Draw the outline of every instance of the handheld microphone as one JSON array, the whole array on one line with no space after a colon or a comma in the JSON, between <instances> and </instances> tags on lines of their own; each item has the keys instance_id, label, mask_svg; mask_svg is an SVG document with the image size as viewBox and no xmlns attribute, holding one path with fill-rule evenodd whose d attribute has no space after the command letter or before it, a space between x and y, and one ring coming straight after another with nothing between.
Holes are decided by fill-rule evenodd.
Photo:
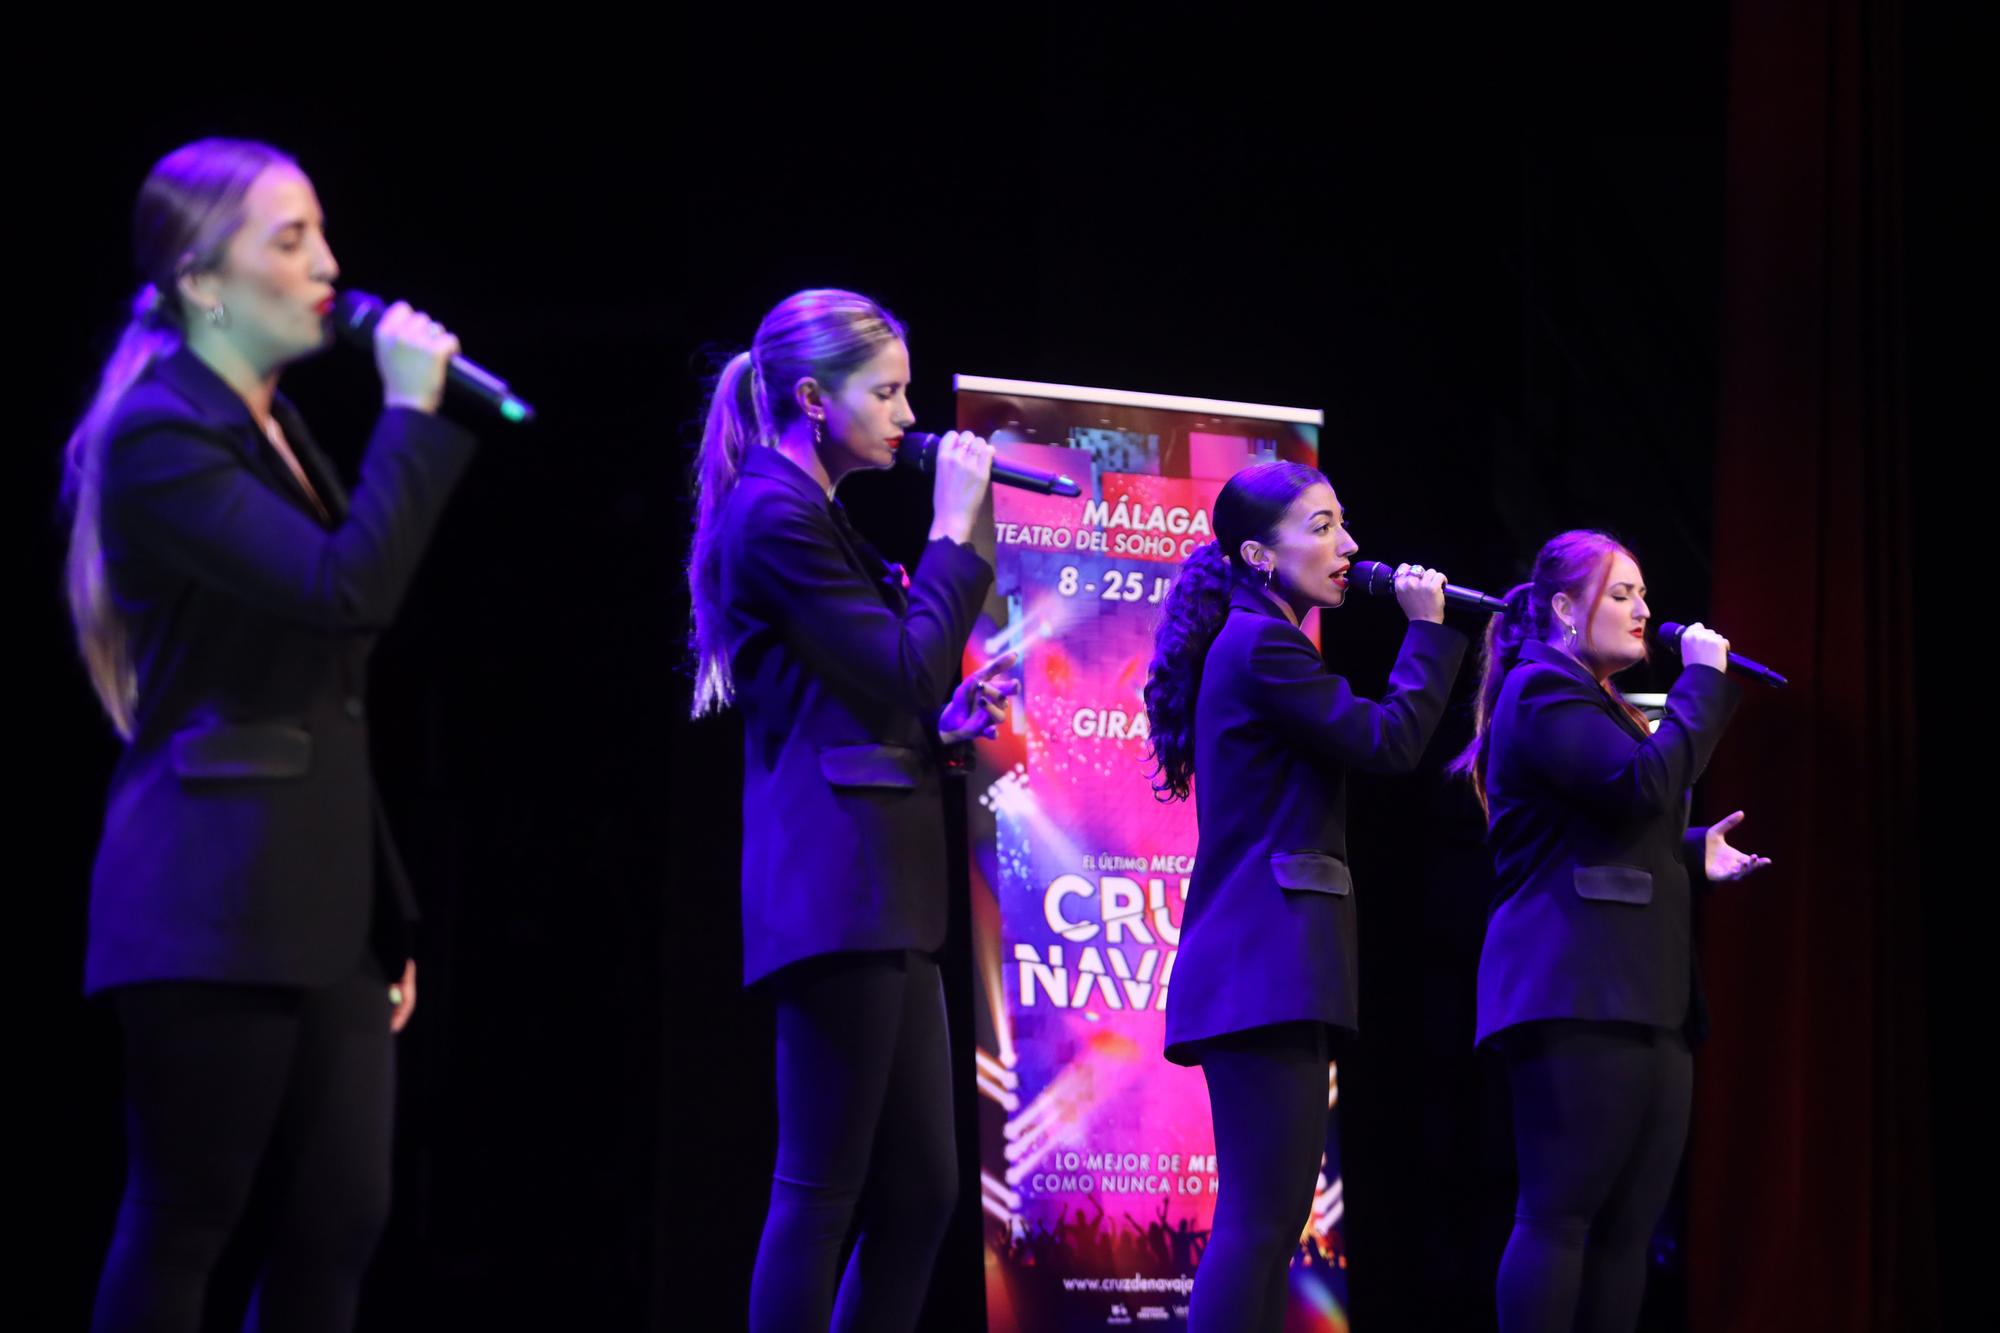
<instances>
[{"instance_id":1,"label":"handheld microphone","mask_svg":"<svg viewBox=\"0 0 2000 1333\"><path fill-rule=\"evenodd\" d=\"M1360 561L1352 563L1349 574L1359 579L1358 587L1371 595L1394 596L1394 568L1377 561ZM1448 584L1444 588L1445 600L1468 608L1493 612L1503 612L1508 608L1505 601L1471 589Z\"/></svg>"},{"instance_id":2,"label":"handheld microphone","mask_svg":"<svg viewBox=\"0 0 2000 1333\"><path fill-rule=\"evenodd\" d=\"M995 458L990 475L994 483L1052 495L1074 497L1082 494L1079 484L1068 476L1009 464ZM941 438L933 433L911 431L905 434L896 447L895 464L930 475L934 474L936 451Z\"/></svg>"},{"instance_id":3,"label":"handheld microphone","mask_svg":"<svg viewBox=\"0 0 2000 1333\"><path fill-rule=\"evenodd\" d=\"M447 370L447 382L490 405L506 421L523 424L534 419L535 413L531 406L511 393L505 381L460 355L453 355ZM346 289L338 293L330 320L337 335L348 344L372 352L374 332L388 306L378 297L358 290Z\"/></svg>"},{"instance_id":4,"label":"handheld microphone","mask_svg":"<svg viewBox=\"0 0 2000 1333\"><path fill-rule=\"evenodd\" d=\"M1732 649L1729 654L1727 665L1729 671L1741 673L1774 688L1785 688L1788 683L1786 677L1767 667L1737 653ZM1685 628L1682 624L1672 622L1660 622L1657 627L1657 634L1660 642L1678 653L1680 640Z\"/></svg>"}]
</instances>

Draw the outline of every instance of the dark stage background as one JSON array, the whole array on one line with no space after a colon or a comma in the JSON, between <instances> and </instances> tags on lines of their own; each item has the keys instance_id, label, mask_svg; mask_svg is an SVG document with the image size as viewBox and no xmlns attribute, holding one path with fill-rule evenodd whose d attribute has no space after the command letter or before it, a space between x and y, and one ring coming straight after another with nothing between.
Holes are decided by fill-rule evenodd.
<instances>
[{"instance_id":1,"label":"dark stage background","mask_svg":"<svg viewBox=\"0 0 2000 1333\"><path fill-rule=\"evenodd\" d=\"M212 132L264 138L294 152L318 186L347 282L427 306L543 412L531 431L492 432L375 667L377 769L426 902L418 1016L402 1042L397 1210L367 1298L366 1329L722 1329L740 1324L773 1145L767 1006L737 987L738 732L730 721L688 722L682 575L686 477L705 376L778 298L803 285L855 286L909 321L921 425L949 425L954 370L1325 408L1322 456L1369 558L1422 560L1496 592L1563 526L1606 526L1640 553L1660 619L1707 618L1741 570L1715 504L1727 310L1789 297L1744 295L1729 164L1744 165L1743 14L1676 5L1630 40L1541 25L1438 35L1353 31L1232 54L1195 11L1055 22L962 39L930 62L874 60L854 15L838 56L808 41L777 58L766 34L663 30L632 60L537 58L524 82L370 77L343 96L286 92L281 75L164 78L152 61L89 71L86 115L31 100L17 110L16 178L40 199L16 251L15 328L33 337L6 479L23 550L11 581L32 742L16 895L35 1033L35 1167L52 1175L41 1230L55 1328L81 1324L121 1180L114 1031L104 1010L77 1000L88 867L114 745L69 649L53 503L60 446L132 290L126 234L136 185L160 153ZM1363 904L1365 1051L1344 1076L1353 1213L1411 1327L1478 1328L1511 1209L1511 1150L1500 1083L1467 1046L1487 873L1476 806L1436 770L1468 735L1471 671L1419 777L1357 781L1351 819ZM1953 35L1916 25L1862 100L1900 99L1894 178L1861 189L1897 210L1909 292L1860 319L1911 359L1900 423L1868 437L1906 484L1893 498L1867 492L1863 548L1885 532L1937 568L1948 475L1910 442L1951 433L1958 161L1939 143L1961 107L1939 83L1905 84L1903 61L1949 53ZM1940 1030L1952 968L1923 954L1967 945L1914 878L1887 869L1861 891L1899 906L1909 966L1884 970L1905 1075L1855 1091L1822 1064L1883 1048L1880 1034L1824 1041L1782 1089L1753 1078L1705 1092L1696 1156L1738 1116L1778 1127L1810 1121L1821 1094L1867 1096L1925 1132L1956 1079ZM1742 1296L1687 1280L1711 1254L1730 1275L1828 1181L1889 1173L1931 1217L1930 1157L1954 1150L1948 1127L1884 1142L1876 1129L1772 1183L1715 1174L1701 1250L1676 1212L1662 1229L1648 1327L1727 1327L1688 1303ZM1938 1285L1928 1240L1870 1242L1871 1200L1856 1197L1838 1262L1779 1273L1874 1327L1934 1327ZM341 351L290 371L284 383L334 454L351 465L377 402L372 369ZM982 1327L977 1190L968 1188L932 1294L929 1329ZM909 558L929 521L921 483L869 475L842 492L891 558ZM1329 657L1366 692L1382 685L1402 620L1379 602L1329 619ZM1743 791L1746 847L1777 826L1830 838L1801 794L1767 778ZM1893 5L1773 6L1778 32L1894 28ZM1822 95L1798 48L1763 33L1753 84ZM1759 484L1784 489L1825 464L1809 438L1779 437ZM1752 1050L1794 1046L1748 998L1718 1016ZM1807 552L1823 599L1838 563L1871 555L1821 531ZM1951 812L1940 804L1920 830L1934 875L1950 863ZM1785 1192L1746 1235L1728 1231L1731 1195ZM1905 1292L1917 1322L1868 1323L1869 1292ZM1908 559L1874 573L1890 603L1918 586ZM1744 649L1798 638L1725 623ZM1905 666L1935 682L1940 668L1904 641ZM962 921L947 975L967 988ZM1938 1192L1949 1206L1970 1193L1941 1166ZM1945 1230L1944 1290L1962 1280ZM1915 749L1914 704L1895 743Z\"/></svg>"}]
</instances>

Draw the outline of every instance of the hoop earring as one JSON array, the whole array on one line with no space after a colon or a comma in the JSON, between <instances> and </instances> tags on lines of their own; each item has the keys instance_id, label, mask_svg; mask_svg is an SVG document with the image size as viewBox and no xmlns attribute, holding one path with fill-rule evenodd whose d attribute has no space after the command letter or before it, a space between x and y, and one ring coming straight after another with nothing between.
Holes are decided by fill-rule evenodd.
<instances>
[{"instance_id":1,"label":"hoop earring","mask_svg":"<svg viewBox=\"0 0 2000 1333\"><path fill-rule=\"evenodd\" d=\"M208 309L205 313L208 324L217 329L227 329L230 325L230 317L225 305L219 302L214 306Z\"/></svg>"}]
</instances>

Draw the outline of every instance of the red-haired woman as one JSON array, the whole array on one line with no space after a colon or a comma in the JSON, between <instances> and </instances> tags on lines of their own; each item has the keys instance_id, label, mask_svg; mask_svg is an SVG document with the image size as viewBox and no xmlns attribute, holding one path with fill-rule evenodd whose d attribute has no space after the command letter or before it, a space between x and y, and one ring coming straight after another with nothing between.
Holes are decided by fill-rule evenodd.
<instances>
[{"instance_id":1,"label":"red-haired woman","mask_svg":"<svg viewBox=\"0 0 2000 1333\"><path fill-rule=\"evenodd\" d=\"M1514 1226L1498 1276L1497 1304L1503 1332L1633 1329L1643 1298L1647 1241L1670 1193L1686 1134L1691 1098L1691 1043L1707 1025L1693 954L1690 878L1738 879L1769 863L1731 848L1726 837L1741 811L1706 829L1687 827L1689 795L1737 703L1736 687L1726 677L1728 641L1696 624L1680 640L1683 664L1658 731L1611 685L1611 677L1646 658L1647 590L1632 554L1603 533L1573 530L1550 540L1488 628L1475 738L1455 767L1470 776L1487 811L1498 886L1479 965L1477 1037L1497 1044L1507 1060L1521 1187Z\"/></svg>"}]
</instances>

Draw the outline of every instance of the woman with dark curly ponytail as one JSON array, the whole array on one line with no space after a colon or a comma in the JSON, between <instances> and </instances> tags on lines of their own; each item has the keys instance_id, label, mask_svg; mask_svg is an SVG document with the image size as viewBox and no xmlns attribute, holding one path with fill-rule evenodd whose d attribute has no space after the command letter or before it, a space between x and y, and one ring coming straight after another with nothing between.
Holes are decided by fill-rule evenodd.
<instances>
[{"instance_id":1,"label":"woman with dark curly ponytail","mask_svg":"<svg viewBox=\"0 0 2000 1333\"><path fill-rule=\"evenodd\" d=\"M1216 542L1190 556L1165 608L1146 690L1157 790L1164 799L1196 799L1200 837L1166 1015L1167 1059L1203 1068L1211 1099L1221 1186L1213 1229L1191 1297L1190 1330L1279 1330L1284 1324L1289 1259L1307 1222L1323 1147L1331 1034L1356 1028L1355 918L1343 823L1348 769L1395 773L1413 770L1441 716L1467 640L1443 624L1444 574L1406 565L1395 573L1396 596L1411 622L1382 702L1356 698L1345 680L1329 671L1299 624L1308 611L1341 606L1356 545L1331 485L1316 469L1281 462L1256 465L1231 477L1212 507Z\"/></svg>"}]
</instances>

